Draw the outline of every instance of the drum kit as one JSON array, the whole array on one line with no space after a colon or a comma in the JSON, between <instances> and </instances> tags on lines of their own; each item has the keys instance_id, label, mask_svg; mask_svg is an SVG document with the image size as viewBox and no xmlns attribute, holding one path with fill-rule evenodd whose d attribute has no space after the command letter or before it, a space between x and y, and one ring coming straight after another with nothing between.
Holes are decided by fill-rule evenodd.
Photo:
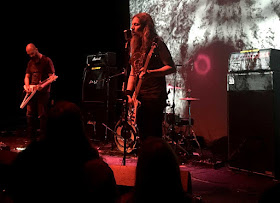
<instances>
[{"instance_id":1,"label":"drum kit","mask_svg":"<svg viewBox=\"0 0 280 203\"><path fill-rule=\"evenodd\" d=\"M199 101L200 99L198 98L190 97L190 91L189 89L188 96L189 97L181 98L179 99L187 102L187 118L181 118L177 115L175 113L173 104L171 107L173 111L172 113L165 113L163 124L163 138L174 146L174 148L179 150L183 152L184 154L189 156L194 155L202 155L202 152L201 147L193 128L194 123L194 119L192 118L191 111L191 103L195 101ZM172 86L169 83L168 88L173 89L183 89L180 87ZM198 153L196 152L195 148L198 148ZM195 145L194 145L192 141L195 141ZM173 103L174 105L174 100Z\"/></svg>"}]
</instances>

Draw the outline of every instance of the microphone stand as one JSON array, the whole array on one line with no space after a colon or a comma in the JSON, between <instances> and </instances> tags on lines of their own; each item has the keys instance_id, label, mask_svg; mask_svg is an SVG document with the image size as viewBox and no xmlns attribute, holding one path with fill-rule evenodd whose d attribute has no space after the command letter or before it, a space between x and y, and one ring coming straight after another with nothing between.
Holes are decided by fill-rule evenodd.
<instances>
[{"instance_id":1,"label":"microphone stand","mask_svg":"<svg viewBox=\"0 0 280 203\"><path fill-rule=\"evenodd\" d=\"M127 138L130 134L130 131L128 125L129 125L128 122L128 99L126 95L125 97L125 91L127 87L127 83L129 75L130 69L129 61L130 57L130 39L128 36L128 32L126 29L124 32L126 42L125 45L124 67L124 74L123 93L123 98L125 98L124 103L124 118L122 122L122 126L121 135L124 139L124 148L123 161L122 163L125 167L126 163L126 150Z\"/></svg>"}]
</instances>

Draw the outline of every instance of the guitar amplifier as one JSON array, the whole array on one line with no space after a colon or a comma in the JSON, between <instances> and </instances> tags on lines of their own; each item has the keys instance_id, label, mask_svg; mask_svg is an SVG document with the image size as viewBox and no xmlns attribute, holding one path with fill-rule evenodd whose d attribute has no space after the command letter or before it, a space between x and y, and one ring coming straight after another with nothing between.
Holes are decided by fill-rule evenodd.
<instances>
[{"instance_id":1,"label":"guitar amplifier","mask_svg":"<svg viewBox=\"0 0 280 203\"><path fill-rule=\"evenodd\" d=\"M99 66L109 66L113 67L116 66L116 53L112 52L108 52L104 53L99 52L98 54L92 55L88 55L86 60L86 64L90 67Z\"/></svg>"},{"instance_id":2,"label":"guitar amplifier","mask_svg":"<svg viewBox=\"0 0 280 203\"><path fill-rule=\"evenodd\" d=\"M117 73L117 67L99 66L101 67L92 67L88 66L85 70L84 72L84 76L82 90L82 101L85 102L91 102L95 101L98 103L106 103L107 99L113 100L111 99L115 100L116 96L117 84L117 77L111 78L109 81L109 77Z\"/></svg>"},{"instance_id":3,"label":"guitar amplifier","mask_svg":"<svg viewBox=\"0 0 280 203\"><path fill-rule=\"evenodd\" d=\"M280 50L270 49L256 49L252 50L247 50L239 52L231 53L231 54L229 58L229 66L228 71L231 72L242 72L263 71L280 71Z\"/></svg>"},{"instance_id":4,"label":"guitar amplifier","mask_svg":"<svg viewBox=\"0 0 280 203\"><path fill-rule=\"evenodd\" d=\"M237 71L235 72L229 67L230 72L228 73L227 78L228 112L228 150L229 168L238 169L269 176L276 178L280 178L280 109L280 71L272 71L272 69L276 70L280 66L273 65L275 66L262 66L261 68L271 70L261 71L256 71L256 69L247 72Z\"/></svg>"},{"instance_id":5,"label":"guitar amplifier","mask_svg":"<svg viewBox=\"0 0 280 203\"><path fill-rule=\"evenodd\" d=\"M112 128L115 125L111 124L115 121L116 113L117 95L118 81L118 77L109 78L117 73L117 67L110 67L106 66L94 67L87 66L84 71L82 90L82 108L84 116L86 128L86 133L92 138L100 141L105 139L105 133L106 129L102 123L104 123Z\"/></svg>"},{"instance_id":6,"label":"guitar amplifier","mask_svg":"<svg viewBox=\"0 0 280 203\"><path fill-rule=\"evenodd\" d=\"M279 73L271 71L266 71L264 72L258 72L238 73L228 73L227 76L227 91L258 91L273 90L279 79Z\"/></svg>"}]
</instances>

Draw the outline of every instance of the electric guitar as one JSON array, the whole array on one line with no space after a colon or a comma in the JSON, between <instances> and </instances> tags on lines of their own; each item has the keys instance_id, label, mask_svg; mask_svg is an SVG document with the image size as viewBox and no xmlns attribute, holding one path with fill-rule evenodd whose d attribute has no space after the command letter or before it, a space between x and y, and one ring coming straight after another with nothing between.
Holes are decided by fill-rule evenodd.
<instances>
[{"instance_id":1,"label":"electric guitar","mask_svg":"<svg viewBox=\"0 0 280 203\"><path fill-rule=\"evenodd\" d=\"M31 91L26 92L26 94L20 106L21 109L23 109L28 103L35 94L38 90L39 91L56 80L59 77L57 76L53 74L54 75L52 75L48 78L42 82L41 82L37 85L30 85L30 89Z\"/></svg>"},{"instance_id":2,"label":"electric guitar","mask_svg":"<svg viewBox=\"0 0 280 203\"><path fill-rule=\"evenodd\" d=\"M128 111L128 115L132 123L132 124L136 125L137 108L138 109L142 103L138 100L137 99L143 80L144 79L139 77L139 79L132 97L133 105L131 106L130 107ZM146 75L148 64L149 66L150 59L151 59L155 49L157 47L157 43L155 42L153 42L150 50L148 54L143 68L143 71Z\"/></svg>"}]
</instances>

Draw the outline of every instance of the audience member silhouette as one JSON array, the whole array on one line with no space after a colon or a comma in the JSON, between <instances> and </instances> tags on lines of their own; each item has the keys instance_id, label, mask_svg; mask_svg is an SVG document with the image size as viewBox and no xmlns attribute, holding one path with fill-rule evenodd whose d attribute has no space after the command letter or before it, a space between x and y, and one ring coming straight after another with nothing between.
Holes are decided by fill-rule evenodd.
<instances>
[{"instance_id":1,"label":"audience member silhouette","mask_svg":"<svg viewBox=\"0 0 280 203\"><path fill-rule=\"evenodd\" d=\"M33 142L23 151L18 155L12 166L11 174L12 180L8 188L9 193L15 202L95 202L114 202L116 197L116 184L113 172L109 166L100 158L97 150L93 148L85 135L81 114L78 106L70 102L64 101L59 101L50 110L48 116L46 136L39 140Z\"/></svg>"},{"instance_id":2,"label":"audience member silhouette","mask_svg":"<svg viewBox=\"0 0 280 203\"><path fill-rule=\"evenodd\" d=\"M260 196L258 203L265 203L280 202L280 195L279 197L280 189L280 183L276 183L276 184L265 190Z\"/></svg>"},{"instance_id":3,"label":"audience member silhouette","mask_svg":"<svg viewBox=\"0 0 280 203\"><path fill-rule=\"evenodd\" d=\"M149 137L142 143L139 155L136 170L136 176L135 187L133 192L120 198L120 202L162 202L191 202L189 197L184 192L181 180L179 164L177 157L170 145L161 138L155 137Z\"/></svg>"}]
</instances>

